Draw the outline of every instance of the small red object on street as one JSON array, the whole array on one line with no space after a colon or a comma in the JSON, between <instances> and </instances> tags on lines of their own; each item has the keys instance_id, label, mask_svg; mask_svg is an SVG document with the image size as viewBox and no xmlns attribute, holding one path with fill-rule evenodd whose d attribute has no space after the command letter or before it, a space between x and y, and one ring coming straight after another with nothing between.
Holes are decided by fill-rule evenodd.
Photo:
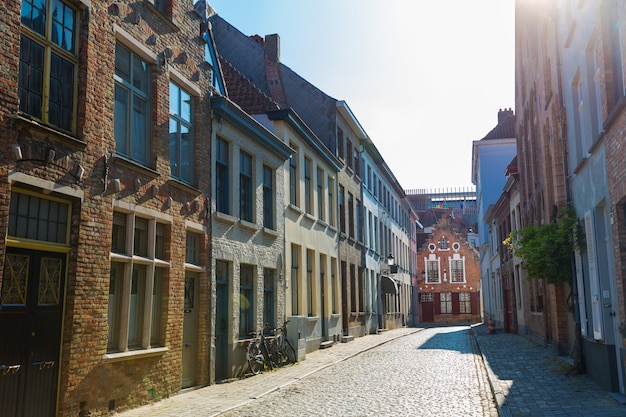
<instances>
[{"instance_id":1,"label":"small red object on street","mask_svg":"<svg viewBox=\"0 0 626 417\"><path fill-rule=\"evenodd\" d=\"M488 333L490 334L495 333L495 331L492 325L492 322L491 317L489 317L488 322Z\"/></svg>"}]
</instances>

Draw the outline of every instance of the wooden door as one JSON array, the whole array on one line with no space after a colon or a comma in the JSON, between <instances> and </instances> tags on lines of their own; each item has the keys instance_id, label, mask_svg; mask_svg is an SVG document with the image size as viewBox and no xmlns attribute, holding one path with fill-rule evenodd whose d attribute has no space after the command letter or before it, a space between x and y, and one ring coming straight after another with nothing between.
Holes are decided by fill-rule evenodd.
<instances>
[{"instance_id":1,"label":"wooden door","mask_svg":"<svg viewBox=\"0 0 626 417\"><path fill-rule=\"evenodd\" d=\"M185 279L184 302L183 342L182 357L183 366L182 375L182 388L186 388L195 386L197 377L197 359L198 345L197 341L198 327L198 307L197 298L198 287L197 289L198 280L196 274L187 274Z\"/></svg>"},{"instance_id":2,"label":"wooden door","mask_svg":"<svg viewBox=\"0 0 626 417\"><path fill-rule=\"evenodd\" d=\"M8 417L53 417L56 413L63 305L66 268L66 254L8 247L5 259L0 296L0 332L3 336L0 345L0 415Z\"/></svg>"}]
</instances>

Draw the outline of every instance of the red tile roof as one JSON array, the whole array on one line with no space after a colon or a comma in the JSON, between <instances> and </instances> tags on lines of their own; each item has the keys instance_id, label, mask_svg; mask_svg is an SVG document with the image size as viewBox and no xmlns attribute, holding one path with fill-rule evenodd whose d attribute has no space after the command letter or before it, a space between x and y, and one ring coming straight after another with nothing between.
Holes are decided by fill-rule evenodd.
<instances>
[{"instance_id":1,"label":"red tile roof","mask_svg":"<svg viewBox=\"0 0 626 417\"><path fill-rule=\"evenodd\" d=\"M265 113L266 111L279 109L279 106L269 97L260 90L249 80L225 59L220 56L220 62L227 91L228 91L228 98L239 106L248 114L256 114Z\"/></svg>"}]
</instances>

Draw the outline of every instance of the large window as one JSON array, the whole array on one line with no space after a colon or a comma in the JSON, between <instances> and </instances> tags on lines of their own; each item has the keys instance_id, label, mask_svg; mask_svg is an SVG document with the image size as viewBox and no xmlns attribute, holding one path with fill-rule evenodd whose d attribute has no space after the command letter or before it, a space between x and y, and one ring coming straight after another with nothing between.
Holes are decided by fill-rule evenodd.
<instances>
[{"instance_id":1,"label":"large window","mask_svg":"<svg viewBox=\"0 0 626 417\"><path fill-rule=\"evenodd\" d=\"M265 165L263 167L263 226L270 229L274 229L274 189L273 170L269 166Z\"/></svg>"},{"instance_id":2,"label":"large window","mask_svg":"<svg viewBox=\"0 0 626 417\"><path fill-rule=\"evenodd\" d=\"M22 32L20 42L19 89L19 110L43 122L72 133L76 117L75 100L78 58L77 53L77 24L76 11L67 4L59 0L23 0L21 11Z\"/></svg>"},{"instance_id":3,"label":"large window","mask_svg":"<svg viewBox=\"0 0 626 417\"><path fill-rule=\"evenodd\" d=\"M114 130L116 145L116 152L132 160L145 165L150 165L151 144L150 125L150 82L151 78L150 65L140 57L119 44L116 44L115 55L115 97Z\"/></svg>"},{"instance_id":4,"label":"large window","mask_svg":"<svg viewBox=\"0 0 626 417\"><path fill-rule=\"evenodd\" d=\"M346 230L345 219L345 210L344 191L344 187L341 185L339 185L339 219L340 231L344 234Z\"/></svg>"},{"instance_id":5,"label":"large window","mask_svg":"<svg viewBox=\"0 0 626 417\"><path fill-rule=\"evenodd\" d=\"M440 282L439 271L439 262L436 260L429 260L427 261L426 262L426 282L429 283L438 283Z\"/></svg>"},{"instance_id":6,"label":"large window","mask_svg":"<svg viewBox=\"0 0 626 417\"><path fill-rule=\"evenodd\" d=\"M292 315L298 315L299 311L299 305L298 301L299 297L299 264L300 250L298 246L292 244L291 247L291 297Z\"/></svg>"},{"instance_id":7,"label":"large window","mask_svg":"<svg viewBox=\"0 0 626 417\"><path fill-rule=\"evenodd\" d=\"M463 259L454 259L450 261L451 267L451 272L450 281L453 283L465 283L464 268L464 263Z\"/></svg>"},{"instance_id":8,"label":"large window","mask_svg":"<svg viewBox=\"0 0 626 417\"><path fill-rule=\"evenodd\" d=\"M307 305L308 311L308 316L314 316L314 291L315 287L314 283L313 272L314 252L311 250L307 250L306 253L307 282L307 295L308 301Z\"/></svg>"},{"instance_id":9,"label":"large window","mask_svg":"<svg viewBox=\"0 0 626 417\"><path fill-rule=\"evenodd\" d=\"M441 314L452 314L452 293L450 292L442 292L444 293L440 293L440 300Z\"/></svg>"},{"instance_id":10,"label":"large window","mask_svg":"<svg viewBox=\"0 0 626 417\"><path fill-rule=\"evenodd\" d=\"M328 186L328 211L329 223L332 227L336 225L335 216L335 206L334 179L329 176L327 184Z\"/></svg>"},{"instance_id":11,"label":"large window","mask_svg":"<svg viewBox=\"0 0 626 417\"><path fill-rule=\"evenodd\" d=\"M318 167L317 170L317 211L318 211L317 215L320 220L325 221L325 217L324 204L325 194L323 189L324 187L324 171Z\"/></svg>"},{"instance_id":12,"label":"large window","mask_svg":"<svg viewBox=\"0 0 626 417\"><path fill-rule=\"evenodd\" d=\"M352 194L353 193L348 193L348 220L349 236L352 238L356 237L355 236L355 228L354 207L354 198Z\"/></svg>"},{"instance_id":13,"label":"large window","mask_svg":"<svg viewBox=\"0 0 626 417\"><path fill-rule=\"evenodd\" d=\"M337 292L337 262L335 258L331 258L331 310L333 314L336 314L338 310L337 307L336 290Z\"/></svg>"},{"instance_id":14,"label":"large window","mask_svg":"<svg viewBox=\"0 0 626 417\"><path fill-rule=\"evenodd\" d=\"M298 207L298 167L297 160L298 156L297 152L290 156L289 165L289 192L290 204ZM297 150L297 148L292 142L290 145L292 148Z\"/></svg>"},{"instance_id":15,"label":"large window","mask_svg":"<svg viewBox=\"0 0 626 417\"><path fill-rule=\"evenodd\" d=\"M223 213L230 214L230 202L229 179L229 145L227 141L218 137L216 147L216 171L215 175L216 187L216 210Z\"/></svg>"},{"instance_id":16,"label":"large window","mask_svg":"<svg viewBox=\"0 0 626 417\"><path fill-rule=\"evenodd\" d=\"M312 195L313 191L312 186L312 161L308 158L305 157L304 162L304 178L305 196L304 194L305 202L305 210L307 214L312 214Z\"/></svg>"},{"instance_id":17,"label":"large window","mask_svg":"<svg viewBox=\"0 0 626 417\"><path fill-rule=\"evenodd\" d=\"M169 124L170 146L170 164L172 177L176 178L192 185L195 179L194 172L195 167L194 160L194 144L192 114L193 116L193 104L192 97L184 90L174 83L170 83L170 119Z\"/></svg>"},{"instance_id":18,"label":"large window","mask_svg":"<svg viewBox=\"0 0 626 417\"><path fill-rule=\"evenodd\" d=\"M252 155L242 151L240 154L240 219L251 222L253 221L253 204L255 200L253 196L252 161Z\"/></svg>"},{"instance_id":19,"label":"large window","mask_svg":"<svg viewBox=\"0 0 626 417\"><path fill-rule=\"evenodd\" d=\"M276 324L275 317L275 290L276 270L274 269L264 268L264 283L263 298L264 302L263 309L263 321L264 325L269 324L270 328L274 328Z\"/></svg>"},{"instance_id":20,"label":"large window","mask_svg":"<svg viewBox=\"0 0 626 417\"><path fill-rule=\"evenodd\" d=\"M251 332L255 331L254 322L254 300L253 293L254 271L254 266L247 264L240 264L240 302L239 309L240 313L239 328L239 338L247 338Z\"/></svg>"},{"instance_id":21,"label":"large window","mask_svg":"<svg viewBox=\"0 0 626 417\"><path fill-rule=\"evenodd\" d=\"M113 352L118 351L122 352L131 349L145 349L160 344L162 284L165 271L169 264L164 258L167 252L165 246L165 225L153 219L135 217L134 213L124 214L115 212L113 218L110 279L108 310L108 324L109 328L108 351Z\"/></svg>"},{"instance_id":22,"label":"large window","mask_svg":"<svg viewBox=\"0 0 626 417\"><path fill-rule=\"evenodd\" d=\"M459 294L459 310L460 314L471 314L471 294L468 292L462 292L460 293Z\"/></svg>"}]
</instances>

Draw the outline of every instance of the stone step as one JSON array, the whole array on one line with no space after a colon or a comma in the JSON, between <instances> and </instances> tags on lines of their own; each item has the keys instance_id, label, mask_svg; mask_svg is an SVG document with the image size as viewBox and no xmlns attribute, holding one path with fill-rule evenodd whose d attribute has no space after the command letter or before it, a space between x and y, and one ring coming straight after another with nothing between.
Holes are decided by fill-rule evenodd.
<instances>
[{"instance_id":1,"label":"stone step","mask_svg":"<svg viewBox=\"0 0 626 417\"><path fill-rule=\"evenodd\" d=\"M320 347L320 349L324 349L332 347L334 343L334 341L330 340L326 341L321 342Z\"/></svg>"},{"instance_id":2,"label":"stone step","mask_svg":"<svg viewBox=\"0 0 626 417\"><path fill-rule=\"evenodd\" d=\"M348 336L343 336L341 340L342 343L346 343L350 342L354 340L354 336L352 335L346 335Z\"/></svg>"}]
</instances>

